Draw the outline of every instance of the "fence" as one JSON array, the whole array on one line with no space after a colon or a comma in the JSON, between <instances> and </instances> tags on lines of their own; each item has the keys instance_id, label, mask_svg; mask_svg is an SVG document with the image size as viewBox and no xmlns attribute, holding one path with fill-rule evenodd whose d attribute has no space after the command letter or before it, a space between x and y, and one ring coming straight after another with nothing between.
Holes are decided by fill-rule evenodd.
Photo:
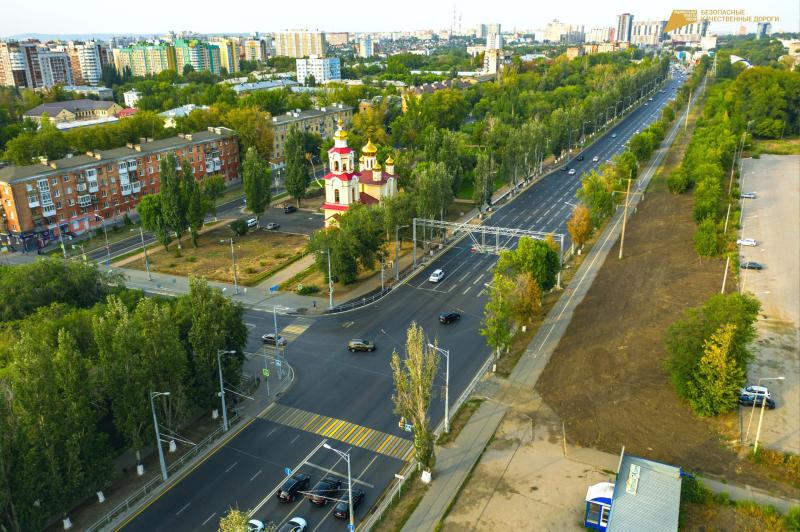
<instances>
[{"instance_id":1,"label":"fence","mask_svg":"<svg viewBox=\"0 0 800 532\"><path fill-rule=\"evenodd\" d=\"M99 531L130 510L135 507L164 483L159 473L126 499L115 507L100 519L85 529L88 532ZM216 442L225 432L221 426L167 467L170 481L174 473L178 473L187 463ZM238 422L241 417L235 413L229 420L231 427Z\"/></svg>"}]
</instances>

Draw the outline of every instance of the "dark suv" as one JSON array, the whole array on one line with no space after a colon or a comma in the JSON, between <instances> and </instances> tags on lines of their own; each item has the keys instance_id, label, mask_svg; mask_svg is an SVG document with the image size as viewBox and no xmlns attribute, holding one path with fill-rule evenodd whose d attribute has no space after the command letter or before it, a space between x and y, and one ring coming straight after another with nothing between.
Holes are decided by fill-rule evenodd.
<instances>
[{"instance_id":1,"label":"dark suv","mask_svg":"<svg viewBox=\"0 0 800 532\"><path fill-rule=\"evenodd\" d=\"M286 213L286 214L295 212L297 210L296 206L289 204L284 204L283 209L284 207L284 213Z\"/></svg>"},{"instance_id":2,"label":"dark suv","mask_svg":"<svg viewBox=\"0 0 800 532\"><path fill-rule=\"evenodd\" d=\"M331 476L327 476L322 479L306 496L311 503L317 506L325 506L330 499L337 499L342 485L341 479Z\"/></svg>"},{"instance_id":3,"label":"dark suv","mask_svg":"<svg viewBox=\"0 0 800 532\"><path fill-rule=\"evenodd\" d=\"M277 494L278 499L282 502L293 502L297 497L300 491L307 490L310 484L310 476L302 473L296 473L284 482Z\"/></svg>"},{"instance_id":4,"label":"dark suv","mask_svg":"<svg viewBox=\"0 0 800 532\"><path fill-rule=\"evenodd\" d=\"M761 396L757 396L744 394L741 394L738 401L740 405L748 407L748 406L752 406L761 407L763 402L765 398ZM766 398L766 404L764 405L768 409L773 409L777 406L774 400L770 398Z\"/></svg>"},{"instance_id":5,"label":"dark suv","mask_svg":"<svg viewBox=\"0 0 800 532\"><path fill-rule=\"evenodd\" d=\"M461 316L458 312L450 311L440 314L439 318L439 322L443 324L448 324L453 323L460 320Z\"/></svg>"},{"instance_id":6,"label":"dark suv","mask_svg":"<svg viewBox=\"0 0 800 532\"><path fill-rule=\"evenodd\" d=\"M374 342L364 339L351 339L348 343L348 349L350 352L361 351L367 351L371 352L375 350L375 346Z\"/></svg>"},{"instance_id":7,"label":"dark suv","mask_svg":"<svg viewBox=\"0 0 800 532\"><path fill-rule=\"evenodd\" d=\"M333 513L334 517L342 519L349 519L349 496L347 490L345 490L341 500L335 505ZM357 488L352 488L353 504L353 508L354 512L364 499L366 493L362 490Z\"/></svg>"}]
</instances>

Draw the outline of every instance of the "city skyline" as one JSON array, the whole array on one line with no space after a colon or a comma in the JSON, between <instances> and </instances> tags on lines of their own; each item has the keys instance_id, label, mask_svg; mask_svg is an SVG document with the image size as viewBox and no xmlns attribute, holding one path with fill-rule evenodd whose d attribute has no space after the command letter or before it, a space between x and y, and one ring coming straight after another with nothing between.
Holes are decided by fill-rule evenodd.
<instances>
[{"instance_id":1,"label":"city skyline","mask_svg":"<svg viewBox=\"0 0 800 532\"><path fill-rule=\"evenodd\" d=\"M461 27L462 31L487 23L500 22L505 31L541 29L554 18L566 23L594 27L613 26L619 13L632 13L637 20L666 20L673 9L742 9L749 16L777 16L780 20L772 24L774 31L798 31L800 27L800 6L774 0L759 2L748 0L732 6L720 0L709 0L688 5L636 5L621 1L599 4L583 0L573 2L570 16L565 17L560 5L543 5L528 13L518 13L518 4L509 0L499 0L492 13L515 13L514 16L487 15L483 4L475 0L431 5L420 0L411 0L389 17L377 18L365 10L355 10L352 17L345 19L332 19L326 10L330 3L319 0L308 0L305 9L297 10L290 4L271 6L269 12L262 5L244 6L254 14L246 18L241 16L242 10L215 12L215 16L210 18L202 7L215 8L210 1L200 0L198 8L188 11L175 4L157 3L153 0L145 0L144 5L122 17L106 17L99 25L96 18L82 16L88 11L97 10L105 5L98 0L80 0L72 3L52 3L45 9L50 17L42 18L42 4L22 4L15 6L14 17L5 17L0 23L0 37L6 38L30 34L59 35L87 35L110 34L147 36L186 30L212 34L266 32L296 29L361 32L410 31L428 29L438 30ZM717 33L734 32L742 24L713 22L710 31ZM420 26L419 12L426 13L427 26ZM755 22L744 23L750 32L755 30ZM160 14L156 19L152 15L154 10Z\"/></svg>"}]
</instances>

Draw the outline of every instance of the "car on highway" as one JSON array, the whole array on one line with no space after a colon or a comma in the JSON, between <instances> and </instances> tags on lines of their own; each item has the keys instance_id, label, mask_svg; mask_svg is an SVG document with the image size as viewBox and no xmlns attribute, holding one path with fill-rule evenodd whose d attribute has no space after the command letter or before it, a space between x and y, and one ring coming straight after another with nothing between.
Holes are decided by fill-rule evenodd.
<instances>
[{"instance_id":1,"label":"car on highway","mask_svg":"<svg viewBox=\"0 0 800 532\"><path fill-rule=\"evenodd\" d=\"M648 102L644 102L644 106L648 106L650 104Z\"/></svg>"},{"instance_id":2,"label":"car on highway","mask_svg":"<svg viewBox=\"0 0 800 532\"><path fill-rule=\"evenodd\" d=\"M304 532L307 528L307 523L305 519L298 517L294 517L279 527L275 532Z\"/></svg>"},{"instance_id":3,"label":"car on highway","mask_svg":"<svg viewBox=\"0 0 800 532\"><path fill-rule=\"evenodd\" d=\"M307 474L300 473L296 473L286 480L278 491L277 496L278 500L288 503L295 501L299 493L308 489L310 484L311 477Z\"/></svg>"},{"instance_id":4,"label":"car on highway","mask_svg":"<svg viewBox=\"0 0 800 532\"><path fill-rule=\"evenodd\" d=\"M247 224L248 228L253 228L257 226L258 224L258 219L256 218L252 218L247 220Z\"/></svg>"},{"instance_id":5,"label":"car on highway","mask_svg":"<svg viewBox=\"0 0 800 532\"><path fill-rule=\"evenodd\" d=\"M445 274L443 270L441 269L437 269L430 275L429 280L429 282L437 283L439 282L444 278Z\"/></svg>"},{"instance_id":6,"label":"car on highway","mask_svg":"<svg viewBox=\"0 0 800 532\"><path fill-rule=\"evenodd\" d=\"M461 314L457 312L453 311L448 311L440 314L439 318L439 322L443 324L448 324L453 323L460 320Z\"/></svg>"},{"instance_id":7,"label":"car on highway","mask_svg":"<svg viewBox=\"0 0 800 532\"><path fill-rule=\"evenodd\" d=\"M298 211L297 210L296 206L286 203L288 204L284 204L283 209L284 209L284 213L288 214L291 213Z\"/></svg>"},{"instance_id":8,"label":"car on highway","mask_svg":"<svg viewBox=\"0 0 800 532\"><path fill-rule=\"evenodd\" d=\"M342 485L342 480L337 477L331 476L327 476L320 480L317 484L306 496L311 503L317 506L325 506L330 499L337 499Z\"/></svg>"},{"instance_id":9,"label":"car on highway","mask_svg":"<svg viewBox=\"0 0 800 532\"><path fill-rule=\"evenodd\" d=\"M592 158L592 162L598 162L599 160L599 155L598 157L597 155Z\"/></svg>"},{"instance_id":10,"label":"car on highway","mask_svg":"<svg viewBox=\"0 0 800 532\"><path fill-rule=\"evenodd\" d=\"M575 175L576 173L576 169L572 168L571 168L568 173L570 175Z\"/></svg>"},{"instance_id":11,"label":"car on highway","mask_svg":"<svg viewBox=\"0 0 800 532\"><path fill-rule=\"evenodd\" d=\"M736 240L736 245L739 245L753 247L757 246L757 242L754 239L750 238L741 238Z\"/></svg>"},{"instance_id":12,"label":"car on highway","mask_svg":"<svg viewBox=\"0 0 800 532\"><path fill-rule=\"evenodd\" d=\"M375 350L375 345L372 341L365 339L352 339L348 341L348 349L350 352L363 351L371 352Z\"/></svg>"},{"instance_id":13,"label":"car on highway","mask_svg":"<svg viewBox=\"0 0 800 532\"><path fill-rule=\"evenodd\" d=\"M740 388L740 395L763 396L770 398L772 397L767 387L762 386L758 385L750 385L744 388Z\"/></svg>"},{"instance_id":14,"label":"car on highway","mask_svg":"<svg viewBox=\"0 0 800 532\"><path fill-rule=\"evenodd\" d=\"M738 401L740 405L745 406L752 406L761 407L763 402L765 402L764 406L768 409L774 409L776 405L774 400L768 397L749 395L740 395Z\"/></svg>"},{"instance_id":15,"label":"car on highway","mask_svg":"<svg viewBox=\"0 0 800 532\"><path fill-rule=\"evenodd\" d=\"M743 269L759 270L759 271L764 269L764 265L760 263L753 261L746 261L741 263L740 268Z\"/></svg>"},{"instance_id":16,"label":"car on highway","mask_svg":"<svg viewBox=\"0 0 800 532\"><path fill-rule=\"evenodd\" d=\"M740 194L740 198L747 199L756 199L758 195L754 192L746 192Z\"/></svg>"},{"instance_id":17,"label":"car on highway","mask_svg":"<svg viewBox=\"0 0 800 532\"><path fill-rule=\"evenodd\" d=\"M266 229L269 230L276 230L280 227L278 223L272 222L270 222L266 224Z\"/></svg>"},{"instance_id":18,"label":"car on highway","mask_svg":"<svg viewBox=\"0 0 800 532\"><path fill-rule=\"evenodd\" d=\"M262 336L262 340L264 344L270 345L274 345L283 346L287 345L287 340L279 334L277 337L277 343L276 341L276 337L275 333L267 333Z\"/></svg>"},{"instance_id":19,"label":"car on highway","mask_svg":"<svg viewBox=\"0 0 800 532\"><path fill-rule=\"evenodd\" d=\"M578 161L582 161L584 160L584 156L585 155L581 154L576 157L576 158Z\"/></svg>"},{"instance_id":20,"label":"car on highway","mask_svg":"<svg viewBox=\"0 0 800 532\"><path fill-rule=\"evenodd\" d=\"M349 519L349 494L347 490L345 490L339 502L335 506L333 512L334 517L341 519ZM357 508L363 501L365 497L365 492L358 488L352 488L352 502L354 513Z\"/></svg>"},{"instance_id":21,"label":"car on highway","mask_svg":"<svg viewBox=\"0 0 800 532\"><path fill-rule=\"evenodd\" d=\"M617 136L616 132L615 134L614 132L611 136L612 138L616 138Z\"/></svg>"}]
</instances>

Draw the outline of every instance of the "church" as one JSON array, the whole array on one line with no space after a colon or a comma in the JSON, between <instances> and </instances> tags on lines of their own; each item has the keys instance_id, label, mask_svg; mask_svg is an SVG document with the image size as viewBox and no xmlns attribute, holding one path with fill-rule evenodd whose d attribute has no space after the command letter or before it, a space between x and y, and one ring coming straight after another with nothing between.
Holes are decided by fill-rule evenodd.
<instances>
[{"instance_id":1,"label":"church","mask_svg":"<svg viewBox=\"0 0 800 532\"><path fill-rule=\"evenodd\" d=\"M391 157L385 160L385 170L377 160L377 148L370 140L362 149L357 172L355 166L355 152L347 143L347 134L340 119L334 138L334 146L328 150L330 172L325 177L325 202L323 206L326 227L336 226L340 215L348 210L350 206L359 203L368 205L379 204L383 198L396 196L397 192L397 180L394 174L394 162Z\"/></svg>"}]
</instances>

